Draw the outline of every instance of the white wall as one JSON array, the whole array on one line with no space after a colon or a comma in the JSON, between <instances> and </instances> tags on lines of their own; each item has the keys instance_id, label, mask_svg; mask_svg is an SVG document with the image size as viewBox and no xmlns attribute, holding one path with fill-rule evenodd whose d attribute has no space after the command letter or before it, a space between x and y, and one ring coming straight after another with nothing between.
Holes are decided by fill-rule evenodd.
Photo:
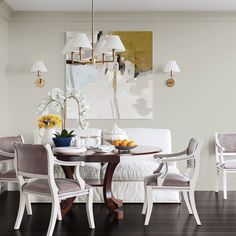
<instances>
[{"instance_id":1,"label":"white wall","mask_svg":"<svg viewBox=\"0 0 236 236\"><path fill-rule=\"evenodd\" d=\"M7 77L6 70L7 72L8 52L8 23L5 19L0 16L0 93L1 97L0 102L0 136L3 135L7 135L8 129L7 131L8 125L8 94Z\"/></svg>"},{"instance_id":2,"label":"white wall","mask_svg":"<svg viewBox=\"0 0 236 236\"><path fill-rule=\"evenodd\" d=\"M198 137L204 140L204 146L201 159L201 171L197 189L205 190L214 189L215 180L213 146L213 135L215 131L236 131L236 112L235 108L236 92L235 64L236 60L236 22L233 15L212 14L208 13L201 14L193 13L161 13L145 14L141 13L134 15L122 14L99 15L95 27L100 30L152 30L154 34L154 65L156 73L154 77L154 120L122 120L117 123L122 127L140 127L169 128L172 133L174 151L184 149L190 137ZM63 87L64 83L65 66L61 50L64 44L64 31L89 30L89 25L86 16L73 13L69 15L60 13L54 15L50 14L41 15L37 13L28 14L24 13L17 13L9 23L9 72L8 76L10 92L9 101L9 133L14 134L20 133L24 135L27 141L32 141L33 130L36 126L36 109L41 97L54 87ZM172 88L166 87L165 83L167 75L158 72L158 66L170 59L176 59L182 70L176 77L176 86ZM43 59L48 69L46 87L41 89L34 86L35 77L29 73L32 63L37 59ZM96 127L107 128L112 125L111 121L92 120L91 126ZM229 182L231 189L236 189L236 181L232 178Z\"/></svg>"}]
</instances>

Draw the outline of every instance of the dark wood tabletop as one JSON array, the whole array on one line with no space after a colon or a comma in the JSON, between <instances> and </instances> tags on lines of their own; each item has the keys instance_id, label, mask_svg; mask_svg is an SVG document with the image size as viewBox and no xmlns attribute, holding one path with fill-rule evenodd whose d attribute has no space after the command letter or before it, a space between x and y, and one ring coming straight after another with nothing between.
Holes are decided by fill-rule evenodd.
<instances>
[{"instance_id":1,"label":"dark wood tabletop","mask_svg":"<svg viewBox=\"0 0 236 236\"><path fill-rule=\"evenodd\" d=\"M118 153L118 150L116 149L112 152L108 153L102 152L97 152L90 150L89 150L85 152L76 154L76 153L66 153L59 152L61 153L54 152L54 154L59 160L68 161L77 161L96 162L112 162L112 158L115 160L113 161L117 160L116 157L125 156L130 156L149 155L159 153L163 150L159 147L147 146L137 146L136 148L132 149L131 149L129 153Z\"/></svg>"}]
</instances>

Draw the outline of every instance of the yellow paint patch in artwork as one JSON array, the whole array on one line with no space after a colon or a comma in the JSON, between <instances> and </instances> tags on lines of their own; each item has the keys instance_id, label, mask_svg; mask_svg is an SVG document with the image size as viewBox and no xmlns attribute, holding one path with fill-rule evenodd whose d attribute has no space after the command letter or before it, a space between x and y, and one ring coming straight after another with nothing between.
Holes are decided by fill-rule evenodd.
<instances>
[{"instance_id":1,"label":"yellow paint patch in artwork","mask_svg":"<svg viewBox=\"0 0 236 236\"><path fill-rule=\"evenodd\" d=\"M126 61L127 60L131 61L135 66L136 70L143 71L148 71L152 70L152 49L153 41L152 32L150 31L136 31L130 32L120 31L116 31L111 33L114 35L119 35L126 49L126 52L116 53L124 57Z\"/></svg>"}]
</instances>

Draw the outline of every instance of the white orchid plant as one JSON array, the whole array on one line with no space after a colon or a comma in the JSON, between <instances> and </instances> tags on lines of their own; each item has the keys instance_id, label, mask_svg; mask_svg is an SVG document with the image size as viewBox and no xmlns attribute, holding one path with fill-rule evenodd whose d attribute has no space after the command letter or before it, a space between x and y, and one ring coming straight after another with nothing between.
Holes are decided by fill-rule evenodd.
<instances>
[{"instance_id":1,"label":"white orchid plant","mask_svg":"<svg viewBox=\"0 0 236 236\"><path fill-rule=\"evenodd\" d=\"M66 94L65 95L64 91L59 88L53 88L48 94L48 96L42 98L41 101L40 105L38 107L38 112L39 114L43 114L48 112L48 108L52 108L53 109L57 112L61 112L63 117L63 129L65 129L66 111L66 105L67 99L73 99L77 102L78 108L78 118L79 128L83 129L87 128L89 124L86 120L86 112L88 111L89 107L81 93L75 89L73 89Z\"/></svg>"}]
</instances>

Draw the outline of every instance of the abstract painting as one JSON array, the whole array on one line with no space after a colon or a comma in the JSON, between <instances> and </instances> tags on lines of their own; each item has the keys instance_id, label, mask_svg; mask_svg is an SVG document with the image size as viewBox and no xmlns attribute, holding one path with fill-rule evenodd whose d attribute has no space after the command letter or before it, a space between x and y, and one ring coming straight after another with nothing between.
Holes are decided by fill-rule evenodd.
<instances>
[{"instance_id":1,"label":"abstract painting","mask_svg":"<svg viewBox=\"0 0 236 236\"><path fill-rule=\"evenodd\" d=\"M153 67L152 63L153 53L153 34L149 31L130 31L102 32L100 31L96 33L96 39L99 40L98 35L107 34L119 35L126 49L124 52L116 53L116 58L115 62L102 64L86 65L66 65L66 89L69 90L76 87L84 96L90 107L88 114L88 119L153 119L153 84L152 71ZM76 111L75 104L69 102L67 105L67 119L76 119ZM76 36L80 32L66 32L66 41ZM89 57L92 51L84 51L83 57Z\"/></svg>"}]
</instances>

